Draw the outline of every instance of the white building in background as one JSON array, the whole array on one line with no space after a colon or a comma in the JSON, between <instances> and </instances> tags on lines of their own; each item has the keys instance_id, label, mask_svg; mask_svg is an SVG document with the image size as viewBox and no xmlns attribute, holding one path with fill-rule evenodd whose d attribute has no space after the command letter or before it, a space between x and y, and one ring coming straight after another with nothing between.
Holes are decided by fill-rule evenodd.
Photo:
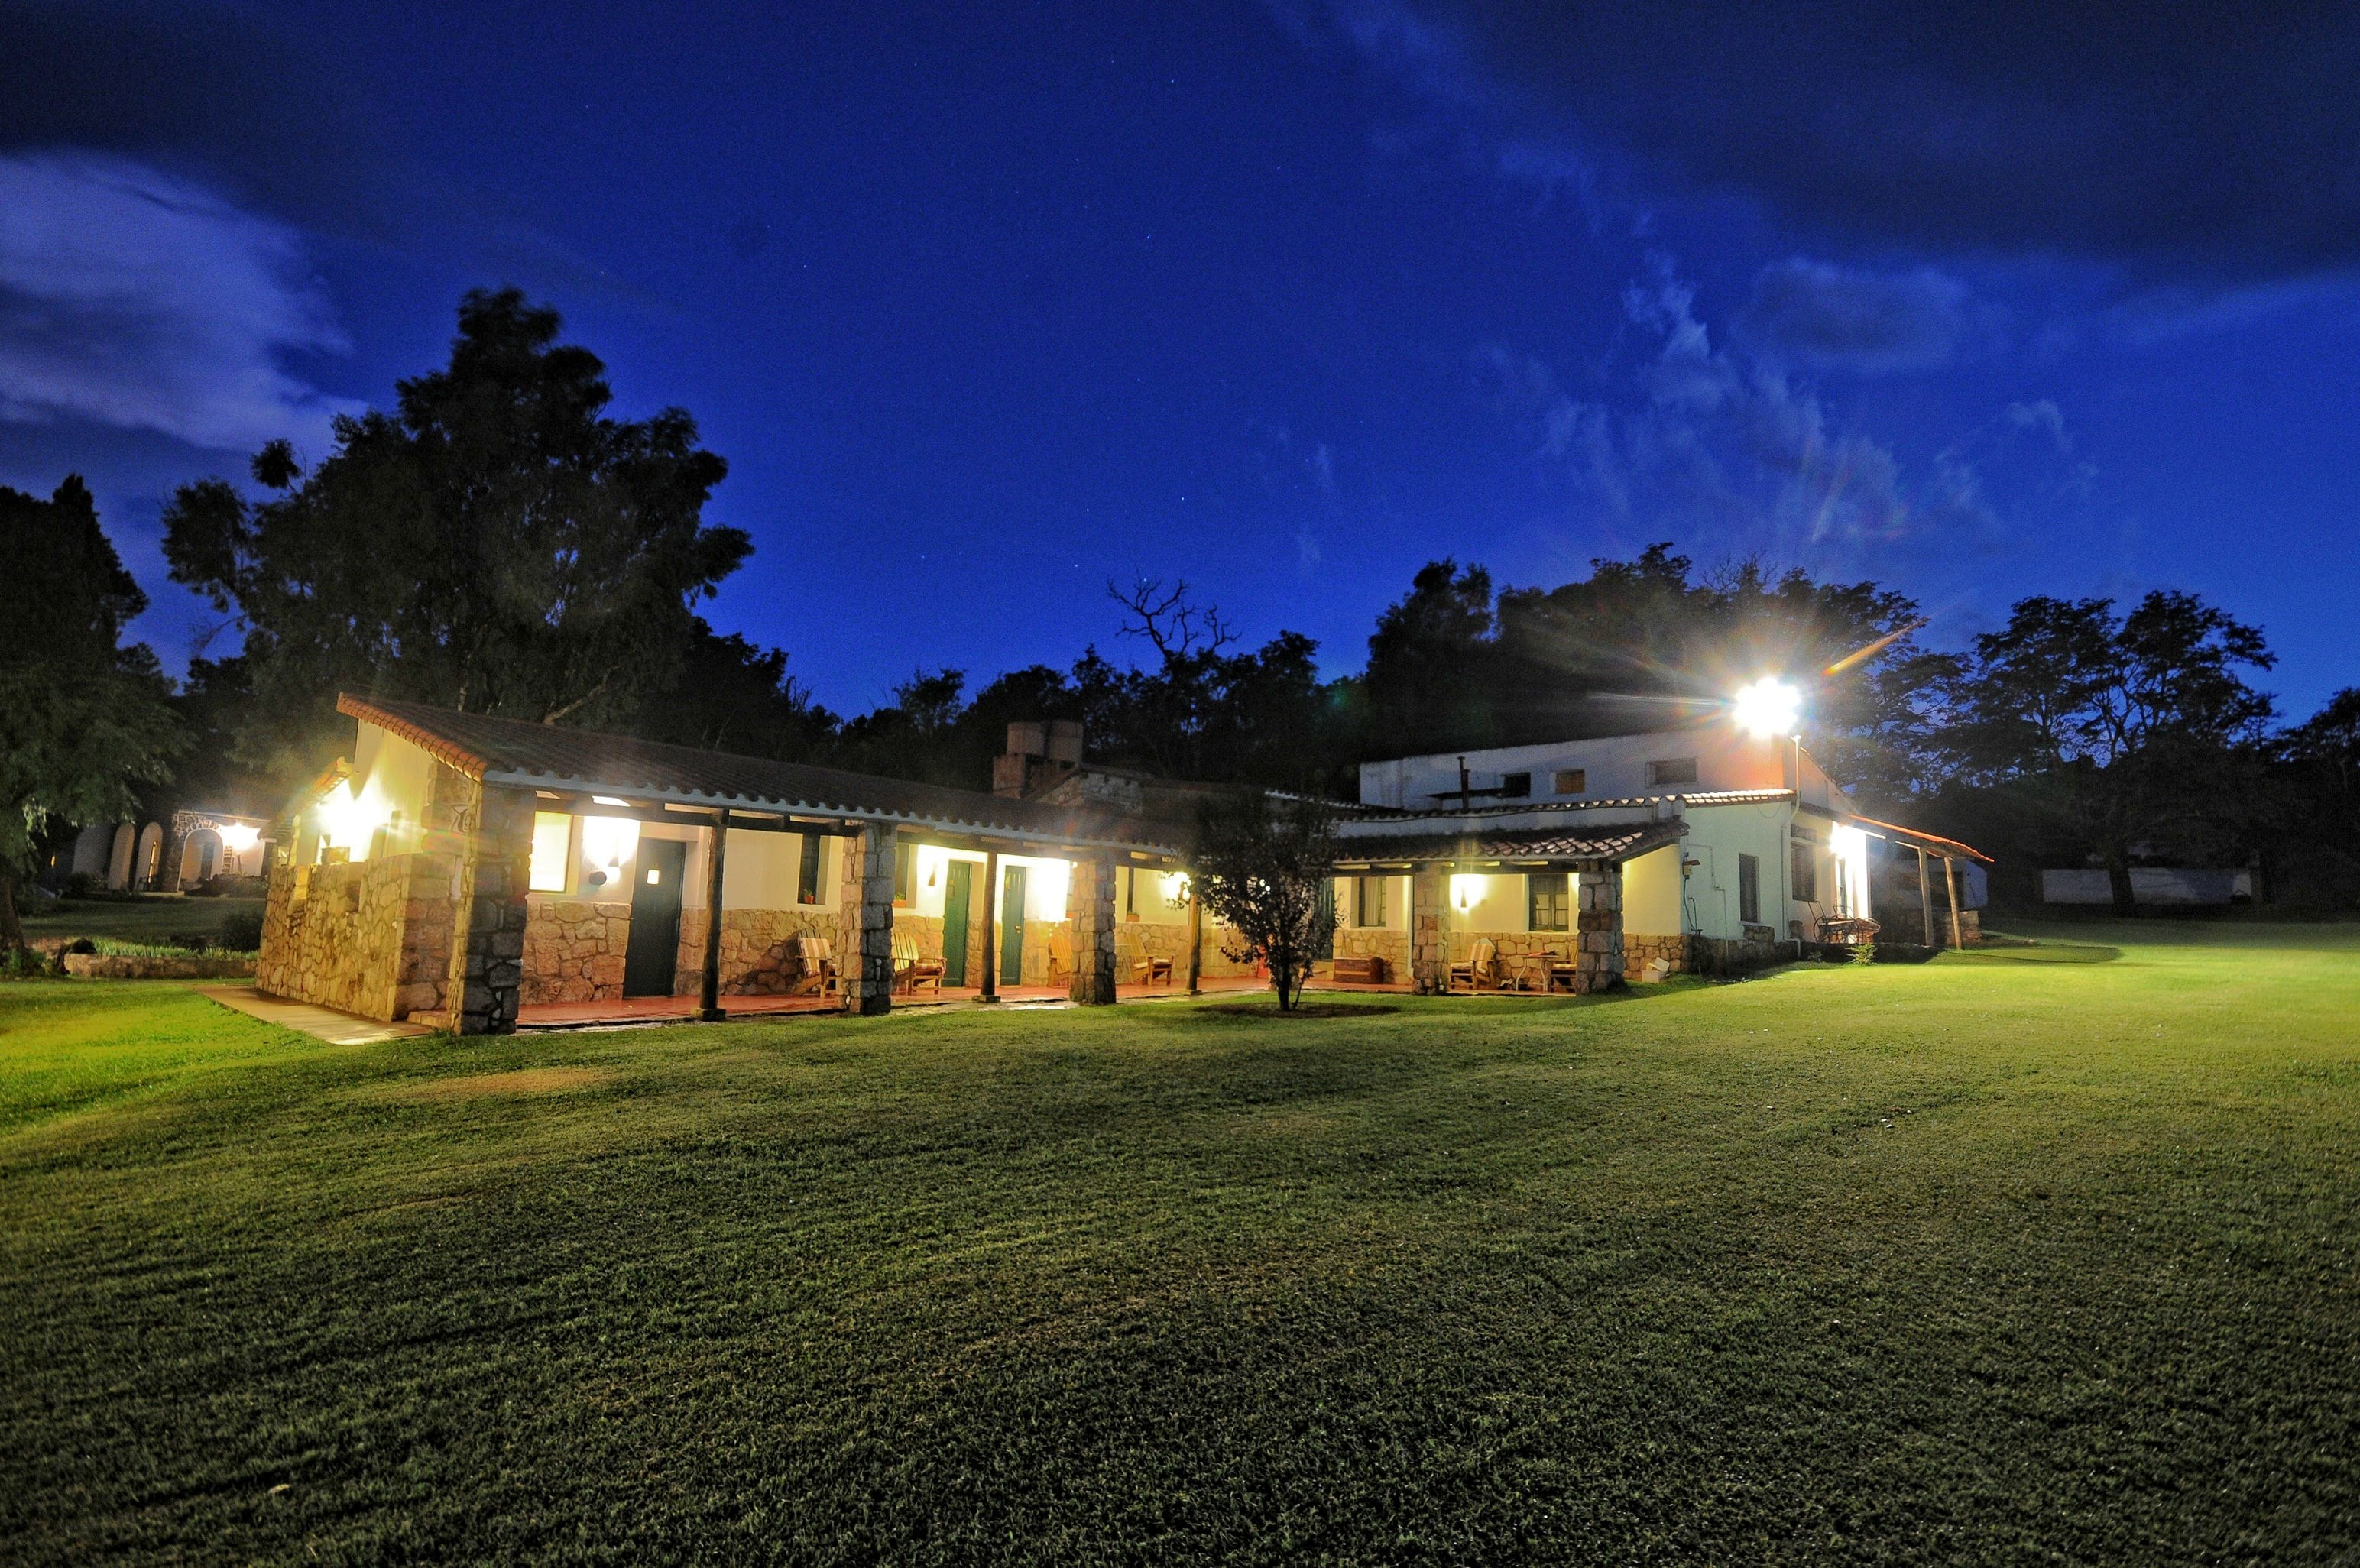
<instances>
[{"instance_id":1,"label":"white building in background","mask_svg":"<svg viewBox=\"0 0 2360 1568\"><path fill-rule=\"evenodd\" d=\"M1437 963L1466 985L1480 984L1469 967L1489 958L1494 984L1541 985L1551 964L1604 966L1603 945L1580 940L1606 929L1605 904L1619 910L1620 959L1627 979L1696 968L1770 961L1797 942L1863 942L1879 930L1871 893L1874 845L1933 863L1984 859L1967 845L1860 816L1843 789L1794 738L1752 736L1724 718L1665 730L1584 740L1388 759L1361 767L1359 812L1340 825L1338 953L1351 961L1377 958L1424 983ZM1939 874L1923 878L1927 906L1907 910L1913 937L1928 913L1939 939L1945 927ZM1438 952L1421 954L1415 935L1431 930Z\"/></svg>"}]
</instances>

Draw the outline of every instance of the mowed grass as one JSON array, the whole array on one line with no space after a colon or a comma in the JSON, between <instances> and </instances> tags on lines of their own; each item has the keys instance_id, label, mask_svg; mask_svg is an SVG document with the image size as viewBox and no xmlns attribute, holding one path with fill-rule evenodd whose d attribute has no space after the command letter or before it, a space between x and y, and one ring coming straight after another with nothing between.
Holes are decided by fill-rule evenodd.
<instances>
[{"instance_id":1,"label":"mowed grass","mask_svg":"<svg viewBox=\"0 0 2360 1568\"><path fill-rule=\"evenodd\" d=\"M2360 1551L2360 940L2350 929L2135 928L1917 966L1809 966L1733 986L1672 985L1616 1001L1405 1001L1390 1013L1285 1021L1175 1004L332 1046L279 1032L169 985L29 983L0 987L0 1067L11 1086L0 1150L0 1557L10 1561L592 1562L2351 1562Z\"/></svg>"}]
</instances>

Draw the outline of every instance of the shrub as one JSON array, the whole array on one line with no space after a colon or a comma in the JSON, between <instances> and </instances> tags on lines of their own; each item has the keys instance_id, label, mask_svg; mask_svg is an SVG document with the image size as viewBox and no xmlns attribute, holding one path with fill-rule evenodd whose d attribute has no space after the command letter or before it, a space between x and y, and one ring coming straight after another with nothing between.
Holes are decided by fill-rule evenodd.
<instances>
[{"instance_id":1,"label":"shrub","mask_svg":"<svg viewBox=\"0 0 2360 1568\"><path fill-rule=\"evenodd\" d=\"M218 927L213 941L219 948L240 953L258 952L264 920L260 911L237 911L224 918Z\"/></svg>"}]
</instances>

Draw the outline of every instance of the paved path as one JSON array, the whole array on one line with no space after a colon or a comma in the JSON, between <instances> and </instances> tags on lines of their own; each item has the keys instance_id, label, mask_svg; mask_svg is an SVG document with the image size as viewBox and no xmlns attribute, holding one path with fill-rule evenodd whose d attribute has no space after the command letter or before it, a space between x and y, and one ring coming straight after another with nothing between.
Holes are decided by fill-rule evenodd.
<instances>
[{"instance_id":1,"label":"paved path","mask_svg":"<svg viewBox=\"0 0 2360 1568\"><path fill-rule=\"evenodd\" d=\"M268 1022L307 1033L333 1044L360 1044L432 1033L425 1025L370 1019L320 1006L300 1003L268 996L250 986L219 986L202 988L200 993L219 1004Z\"/></svg>"}]
</instances>

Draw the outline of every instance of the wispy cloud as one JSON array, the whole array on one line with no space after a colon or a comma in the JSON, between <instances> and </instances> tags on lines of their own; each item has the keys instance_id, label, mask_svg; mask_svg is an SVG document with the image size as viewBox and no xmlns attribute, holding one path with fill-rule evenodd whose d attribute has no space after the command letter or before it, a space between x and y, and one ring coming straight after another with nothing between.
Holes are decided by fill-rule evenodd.
<instances>
[{"instance_id":1,"label":"wispy cloud","mask_svg":"<svg viewBox=\"0 0 2360 1568\"><path fill-rule=\"evenodd\" d=\"M2000 528L1981 467L1963 445L1952 445L1914 476L1885 445L1845 425L1808 384L1796 379L1776 358L1716 343L1696 310L1692 289L1660 260L1652 274L1627 289L1623 305L1649 351L1617 388L1591 399L1568 394L1546 363L1492 349L1485 356L1502 378L1508 403L1535 435L1535 458L1574 485L1602 524L1631 539L1673 537L1741 552L1806 561L1935 536L1952 542L1989 539ZM2027 405L2000 422L2061 441L2063 423L2052 406Z\"/></svg>"},{"instance_id":2,"label":"wispy cloud","mask_svg":"<svg viewBox=\"0 0 2360 1568\"><path fill-rule=\"evenodd\" d=\"M349 407L288 372L284 356L298 352L345 353L347 346L324 292L310 276L300 238L293 230L241 210L202 188L130 160L99 154L58 152L0 156L0 419L31 422L70 414L124 428L155 430L201 447L241 450L283 435L315 454L326 449L329 418Z\"/></svg>"},{"instance_id":3,"label":"wispy cloud","mask_svg":"<svg viewBox=\"0 0 2360 1568\"><path fill-rule=\"evenodd\" d=\"M1959 279L1931 267L1890 272L1856 269L1797 256L1765 267L1755 279L1751 301L1735 322L1738 332L1759 353L1787 356L1810 366L1868 375L1931 370L1948 365L1971 326L1968 289Z\"/></svg>"}]
</instances>

